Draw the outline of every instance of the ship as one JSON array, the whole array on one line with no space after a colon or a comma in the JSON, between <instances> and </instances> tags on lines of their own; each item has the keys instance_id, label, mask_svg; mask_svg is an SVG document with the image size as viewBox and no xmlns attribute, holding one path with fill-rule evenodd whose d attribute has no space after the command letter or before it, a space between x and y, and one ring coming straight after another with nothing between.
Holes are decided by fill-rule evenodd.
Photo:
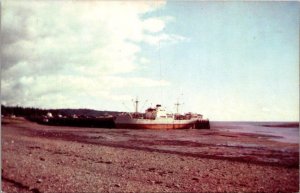
<instances>
[{"instance_id":1,"label":"ship","mask_svg":"<svg viewBox=\"0 0 300 193\"><path fill-rule=\"evenodd\" d=\"M195 128L199 122L207 122L207 120L204 120L202 115L193 113L187 113L183 115L178 113L178 109L179 103L174 104L177 105L177 113L173 114L171 113L167 113L165 108L158 104L154 107L150 107L145 110L145 113L138 113L138 99L135 102L135 112L133 113L124 112L120 114L115 118L115 122L116 128L144 129L153 129L157 130L164 129L186 129Z\"/></svg>"}]
</instances>

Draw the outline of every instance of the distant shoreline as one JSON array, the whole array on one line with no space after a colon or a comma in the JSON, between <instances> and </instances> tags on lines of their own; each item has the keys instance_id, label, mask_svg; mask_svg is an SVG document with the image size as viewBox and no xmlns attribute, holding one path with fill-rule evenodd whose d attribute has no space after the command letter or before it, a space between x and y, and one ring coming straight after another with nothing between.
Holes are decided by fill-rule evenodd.
<instances>
[{"instance_id":1,"label":"distant shoreline","mask_svg":"<svg viewBox=\"0 0 300 193\"><path fill-rule=\"evenodd\" d=\"M299 127L299 121L298 123L294 122L290 122L292 123L288 123L276 124L265 124L261 126L268 127L281 127L286 128L287 127L291 128L295 128Z\"/></svg>"},{"instance_id":2,"label":"distant shoreline","mask_svg":"<svg viewBox=\"0 0 300 193\"><path fill-rule=\"evenodd\" d=\"M297 126L298 127L300 122L298 121L217 121L211 120L212 123L216 123L220 124L221 123L226 123L224 124L229 123L256 123L262 125L260 126L273 127L286 127L286 125L294 127L295 126Z\"/></svg>"}]
</instances>

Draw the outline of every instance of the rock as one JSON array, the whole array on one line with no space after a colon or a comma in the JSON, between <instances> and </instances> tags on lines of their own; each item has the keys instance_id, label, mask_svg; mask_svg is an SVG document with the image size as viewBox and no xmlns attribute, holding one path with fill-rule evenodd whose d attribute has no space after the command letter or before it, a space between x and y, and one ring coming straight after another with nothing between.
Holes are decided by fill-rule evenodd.
<instances>
[{"instance_id":1,"label":"rock","mask_svg":"<svg viewBox=\"0 0 300 193\"><path fill-rule=\"evenodd\" d=\"M155 168L149 168L148 171L155 171Z\"/></svg>"},{"instance_id":2,"label":"rock","mask_svg":"<svg viewBox=\"0 0 300 193\"><path fill-rule=\"evenodd\" d=\"M174 187L179 188L180 188L180 185L176 184L174 184Z\"/></svg>"},{"instance_id":3,"label":"rock","mask_svg":"<svg viewBox=\"0 0 300 193\"><path fill-rule=\"evenodd\" d=\"M195 177L193 177L192 180L197 181L199 181L199 178Z\"/></svg>"},{"instance_id":4,"label":"rock","mask_svg":"<svg viewBox=\"0 0 300 193\"><path fill-rule=\"evenodd\" d=\"M116 187L120 187L122 185L118 184L113 185Z\"/></svg>"},{"instance_id":5,"label":"rock","mask_svg":"<svg viewBox=\"0 0 300 193\"><path fill-rule=\"evenodd\" d=\"M152 184L162 184L164 182L158 181L151 181Z\"/></svg>"},{"instance_id":6,"label":"rock","mask_svg":"<svg viewBox=\"0 0 300 193\"><path fill-rule=\"evenodd\" d=\"M41 157L40 158L41 161L45 161L45 158Z\"/></svg>"},{"instance_id":7,"label":"rock","mask_svg":"<svg viewBox=\"0 0 300 193\"><path fill-rule=\"evenodd\" d=\"M158 181L153 182L156 184L162 184L164 182Z\"/></svg>"},{"instance_id":8,"label":"rock","mask_svg":"<svg viewBox=\"0 0 300 193\"><path fill-rule=\"evenodd\" d=\"M37 183L41 183L42 181L42 179L38 179L37 182Z\"/></svg>"},{"instance_id":9,"label":"rock","mask_svg":"<svg viewBox=\"0 0 300 193\"><path fill-rule=\"evenodd\" d=\"M28 189L34 193L36 193L41 192L36 188L31 187Z\"/></svg>"}]
</instances>

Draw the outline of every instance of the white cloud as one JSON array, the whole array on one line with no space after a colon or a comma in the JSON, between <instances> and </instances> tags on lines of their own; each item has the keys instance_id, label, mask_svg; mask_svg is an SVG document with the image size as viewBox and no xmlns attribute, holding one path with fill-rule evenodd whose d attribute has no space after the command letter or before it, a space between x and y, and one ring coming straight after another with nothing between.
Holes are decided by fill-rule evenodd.
<instances>
[{"instance_id":1,"label":"white cloud","mask_svg":"<svg viewBox=\"0 0 300 193\"><path fill-rule=\"evenodd\" d=\"M131 95L113 96L112 91L117 88L132 87L148 87L169 86L169 82L165 80L156 80L138 77L127 77L122 75L140 69L137 65L149 63L149 59L139 56L142 42L155 46L161 43L173 43L186 39L178 35L168 34L163 31L166 27L167 22L174 19L170 17L155 17L141 18L143 14L152 12L160 9L165 5L165 1L138 1L134 2L104 1L28 1L5 1L3 5L2 24L2 33L3 69L1 78L2 86L2 102L8 104L15 104L35 106L60 105L65 106L76 105L76 98L72 96L83 94L103 98L108 98L115 100L127 98Z\"/></svg>"},{"instance_id":2,"label":"white cloud","mask_svg":"<svg viewBox=\"0 0 300 193\"><path fill-rule=\"evenodd\" d=\"M139 62L142 64L149 64L150 62L150 60L146 58L142 57L139 59Z\"/></svg>"},{"instance_id":3,"label":"white cloud","mask_svg":"<svg viewBox=\"0 0 300 193\"><path fill-rule=\"evenodd\" d=\"M117 88L128 87L152 87L165 86L169 86L170 84L171 83L165 80L153 80L148 78L138 77L123 78L121 77L106 77L101 81L105 84L110 86L109 87Z\"/></svg>"},{"instance_id":4,"label":"white cloud","mask_svg":"<svg viewBox=\"0 0 300 193\"><path fill-rule=\"evenodd\" d=\"M159 46L159 47L166 44L166 43L170 44L171 43L177 43L181 41L185 41L189 39L186 38L178 35L162 33L160 34L155 36L147 34L148 35L144 35L144 37L143 41L151 45L155 46Z\"/></svg>"},{"instance_id":5,"label":"white cloud","mask_svg":"<svg viewBox=\"0 0 300 193\"><path fill-rule=\"evenodd\" d=\"M146 31L153 32L159 32L163 30L165 26L165 22L162 19L158 18L149 18L151 19L146 19L143 23L144 26L143 26Z\"/></svg>"}]
</instances>

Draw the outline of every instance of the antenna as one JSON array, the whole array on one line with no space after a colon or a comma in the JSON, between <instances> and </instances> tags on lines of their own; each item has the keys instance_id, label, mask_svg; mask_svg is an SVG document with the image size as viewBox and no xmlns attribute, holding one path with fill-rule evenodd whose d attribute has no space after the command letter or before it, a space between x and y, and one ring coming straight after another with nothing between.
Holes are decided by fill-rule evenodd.
<instances>
[{"instance_id":1,"label":"antenna","mask_svg":"<svg viewBox=\"0 0 300 193\"><path fill-rule=\"evenodd\" d=\"M124 102L122 102L123 106L129 111L131 110L126 106Z\"/></svg>"},{"instance_id":2,"label":"antenna","mask_svg":"<svg viewBox=\"0 0 300 193\"><path fill-rule=\"evenodd\" d=\"M179 106L185 103L179 103L179 99L177 99L177 103L175 103L176 109L176 113L179 114Z\"/></svg>"},{"instance_id":3,"label":"antenna","mask_svg":"<svg viewBox=\"0 0 300 193\"><path fill-rule=\"evenodd\" d=\"M162 64L161 55L161 40L158 40L158 55L159 71L159 86L160 98L162 101L163 97L162 84L162 66L161 62ZM162 13L161 15L161 10L158 10L157 15L158 13L158 17L161 17Z\"/></svg>"},{"instance_id":4,"label":"antenna","mask_svg":"<svg viewBox=\"0 0 300 193\"><path fill-rule=\"evenodd\" d=\"M143 104L141 109L139 110L143 109L147 101L148 103L148 100L147 100L145 100Z\"/></svg>"}]
</instances>

